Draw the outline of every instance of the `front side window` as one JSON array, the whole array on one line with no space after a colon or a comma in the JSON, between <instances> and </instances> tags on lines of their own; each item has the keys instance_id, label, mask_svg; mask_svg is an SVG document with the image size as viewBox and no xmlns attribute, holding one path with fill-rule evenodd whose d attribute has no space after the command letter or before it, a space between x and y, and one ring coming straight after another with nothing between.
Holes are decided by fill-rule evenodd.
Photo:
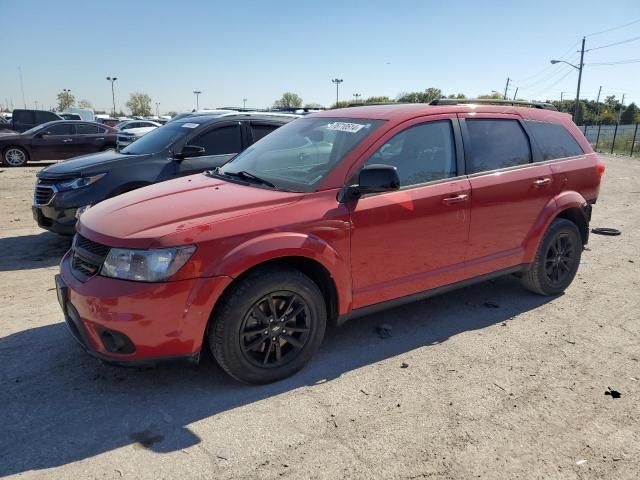
<instances>
[{"instance_id":1,"label":"front side window","mask_svg":"<svg viewBox=\"0 0 640 480\"><path fill-rule=\"evenodd\" d=\"M85 124L77 124L76 127L77 134L90 135L95 135L104 133L105 130L99 127L93 125Z\"/></svg>"},{"instance_id":2,"label":"front side window","mask_svg":"<svg viewBox=\"0 0 640 480\"><path fill-rule=\"evenodd\" d=\"M47 128L43 130L44 135L57 136L64 136L71 135L75 134L75 130L74 125L70 124L57 124L59 125L54 125Z\"/></svg>"},{"instance_id":3,"label":"front side window","mask_svg":"<svg viewBox=\"0 0 640 480\"><path fill-rule=\"evenodd\" d=\"M243 152L219 170L221 174L245 171L257 176L285 189L304 192L313 191L316 185L360 143L383 122L382 120L342 118L311 117L298 119L279 128Z\"/></svg>"},{"instance_id":4,"label":"front side window","mask_svg":"<svg viewBox=\"0 0 640 480\"><path fill-rule=\"evenodd\" d=\"M456 153L451 122L447 120L430 122L410 127L394 136L382 146L367 160L366 165L383 164L395 166L398 171L401 187L419 184L457 176Z\"/></svg>"},{"instance_id":5,"label":"front side window","mask_svg":"<svg viewBox=\"0 0 640 480\"><path fill-rule=\"evenodd\" d=\"M261 124L251 123L251 129L253 141L256 142L265 136L274 131L279 127L279 125Z\"/></svg>"},{"instance_id":6,"label":"front side window","mask_svg":"<svg viewBox=\"0 0 640 480\"><path fill-rule=\"evenodd\" d=\"M231 125L212 129L196 137L189 141L189 145L194 145L202 147L205 149L204 155L220 155L237 153L242 150L241 143L241 131L239 125Z\"/></svg>"},{"instance_id":7,"label":"front side window","mask_svg":"<svg viewBox=\"0 0 640 480\"><path fill-rule=\"evenodd\" d=\"M120 153L133 155L148 154L156 153L168 148L180 139L191 133L193 129L199 127L199 123L191 122L185 122L177 121L162 126L151 131L138 139L122 150Z\"/></svg>"},{"instance_id":8,"label":"front side window","mask_svg":"<svg viewBox=\"0 0 640 480\"><path fill-rule=\"evenodd\" d=\"M466 124L470 139L470 144L469 148L465 145L468 173L476 173L527 164L531 162L532 158L528 137L517 120L501 119L472 119L466 118Z\"/></svg>"},{"instance_id":9,"label":"front side window","mask_svg":"<svg viewBox=\"0 0 640 480\"><path fill-rule=\"evenodd\" d=\"M581 155L584 153L581 147L575 139L563 126L559 124L535 121L527 121L527 125L531 130L542 152L543 160L550 160Z\"/></svg>"}]
</instances>

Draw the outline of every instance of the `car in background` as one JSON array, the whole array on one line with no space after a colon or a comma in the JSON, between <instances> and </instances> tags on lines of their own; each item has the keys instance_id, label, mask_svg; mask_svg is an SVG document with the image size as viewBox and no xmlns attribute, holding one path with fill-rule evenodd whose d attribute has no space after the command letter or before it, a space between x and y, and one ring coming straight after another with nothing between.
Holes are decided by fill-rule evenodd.
<instances>
[{"instance_id":1,"label":"car in background","mask_svg":"<svg viewBox=\"0 0 640 480\"><path fill-rule=\"evenodd\" d=\"M117 118L113 118L106 115L102 116L96 116L96 118L95 122L101 124L111 127L117 127L117 125L121 122Z\"/></svg>"},{"instance_id":2,"label":"car in background","mask_svg":"<svg viewBox=\"0 0 640 480\"><path fill-rule=\"evenodd\" d=\"M95 121L96 117L92 109L84 108L69 107L62 112L61 116L67 115L76 117L78 118L67 118L67 119L88 121L93 122Z\"/></svg>"},{"instance_id":3,"label":"car in background","mask_svg":"<svg viewBox=\"0 0 640 480\"><path fill-rule=\"evenodd\" d=\"M2 116L0 116L0 135L13 134L18 133L11 129L11 123Z\"/></svg>"},{"instance_id":4,"label":"car in background","mask_svg":"<svg viewBox=\"0 0 640 480\"><path fill-rule=\"evenodd\" d=\"M118 131L117 144L117 149L119 150L129 145L151 131L161 126L161 123L145 120L130 120L132 121L121 122L117 127Z\"/></svg>"},{"instance_id":5,"label":"car in background","mask_svg":"<svg viewBox=\"0 0 640 480\"><path fill-rule=\"evenodd\" d=\"M49 160L61 160L115 148L116 142L116 132L113 128L91 122L59 120L40 125L22 133L0 136L0 149L2 164L9 167L18 167L26 165L28 161Z\"/></svg>"},{"instance_id":6,"label":"car in background","mask_svg":"<svg viewBox=\"0 0 640 480\"><path fill-rule=\"evenodd\" d=\"M10 123L11 129L17 132L24 132L32 128L45 123L58 120L62 120L64 119L55 113L49 111L43 110L15 109L12 113L12 117Z\"/></svg>"},{"instance_id":7,"label":"car in background","mask_svg":"<svg viewBox=\"0 0 640 480\"><path fill-rule=\"evenodd\" d=\"M195 110L191 112L187 112L179 113L170 119L168 122L171 122L192 116L207 115L219 115L233 113L238 113L234 110L224 109L218 109L216 110Z\"/></svg>"},{"instance_id":8,"label":"car in background","mask_svg":"<svg viewBox=\"0 0 640 480\"><path fill-rule=\"evenodd\" d=\"M185 118L159 127L119 152L106 152L85 156L47 167L37 174L33 207L34 217L40 227L61 234L71 235L75 233L76 218L88 208L108 198L155 183L216 168L223 165L231 158L274 130L299 117L295 115L243 114L226 114L220 115L206 115Z\"/></svg>"}]
</instances>

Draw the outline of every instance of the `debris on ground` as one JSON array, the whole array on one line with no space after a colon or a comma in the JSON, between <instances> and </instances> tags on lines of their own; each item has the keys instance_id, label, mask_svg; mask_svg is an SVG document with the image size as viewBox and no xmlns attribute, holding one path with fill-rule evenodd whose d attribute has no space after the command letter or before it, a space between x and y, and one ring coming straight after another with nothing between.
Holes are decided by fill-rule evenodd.
<instances>
[{"instance_id":1,"label":"debris on ground","mask_svg":"<svg viewBox=\"0 0 640 480\"><path fill-rule=\"evenodd\" d=\"M408 368L409 366L406 362L402 362L401 366L399 367L402 368Z\"/></svg>"},{"instance_id":2,"label":"debris on ground","mask_svg":"<svg viewBox=\"0 0 640 480\"><path fill-rule=\"evenodd\" d=\"M605 395L609 395L614 399L620 398L621 397L621 393L608 387L606 388L609 390L605 391Z\"/></svg>"},{"instance_id":3,"label":"debris on ground","mask_svg":"<svg viewBox=\"0 0 640 480\"><path fill-rule=\"evenodd\" d=\"M587 462L587 460L582 459L577 461L576 460L576 465L581 465Z\"/></svg>"},{"instance_id":4,"label":"debris on ground","mask_svg":"<svg viewBox=\"0 0 640 480\"><path fill-rule=\"evenodd\" d=\"M483 305L487 308L489 308L496 309L500 307L499 304L496 303L492 301L485 301Z\"/></svg>"},{"instance_id":5,"label":"debris on ground","mask_svg":"<svg viewBox=\"0 0 640 480\"><path fill-rule=\"evenodd\" d=\"M392 328L393 327L388 324L385 323L378 325L375 330L375 331L378 335L380 338L385 339L391 337L391 332Z\"/></svg>"},{"instance_id":6,"label":"debris on ground","mask_svg":"<svg viewBox=\"0 0 640 480\"><path fill-rule=\"evenodd\" d=\"M591 229L591 233L608 236L617 236L621 235L621 231L617 229L613 228L603 227L598 227L600 228L595 228Z\"/></svg>"}]
</instances>

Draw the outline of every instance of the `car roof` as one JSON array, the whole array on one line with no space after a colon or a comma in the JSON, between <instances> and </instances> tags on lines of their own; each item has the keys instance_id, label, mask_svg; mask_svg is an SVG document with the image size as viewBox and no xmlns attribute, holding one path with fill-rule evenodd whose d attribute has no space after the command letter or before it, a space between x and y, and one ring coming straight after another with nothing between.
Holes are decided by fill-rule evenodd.
<instances>
[{"instance_id":1,"label":"car roof","mask_svg":"<svg viewBox=\"0 0 640 480\"><path fill-rule=\"evenodd\" d=\"M217 121L222 121L246 119L249 118L257 120L261 120L280 121L284 123L302 117L299 115L275 115L263 112L256 113L248 112L230 112L232 113L209 115L204 115L188 116L175 120L170 123L200 123L198 124L211 123Z\"/></svg>"},{"instance_id":2,"label":"car roof","mask_svg":"<svg viewBox=\"0 0 640 480\"><path fill-rule=\"evenodd\" d=\"M459 104L451 105L433 105L416 103L406 104L394 104L374 105L353 107L323 111L310 114L306 118L322 117L327 118L343 118L374 119L400 121L416 117L429 115L461 113L515 114L527 119L553 121L563 123L571 116L568 114L546 109L523 107L508 105Z\"/></svg>"}]
</instances>

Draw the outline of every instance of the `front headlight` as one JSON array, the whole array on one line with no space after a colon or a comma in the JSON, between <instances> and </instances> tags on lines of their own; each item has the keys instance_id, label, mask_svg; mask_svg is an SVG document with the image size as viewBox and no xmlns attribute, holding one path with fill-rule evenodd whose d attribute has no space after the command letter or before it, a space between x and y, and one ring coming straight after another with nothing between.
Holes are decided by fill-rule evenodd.
<instances>
[{"instance_id":1,"label":"front headlight","mask_svg":"<svg viewBox=\"0 0 640 480\"><path fill-rule=\"evenodd\" d=\"M194 245L162 249L134 250L112 248L104 261L100 274L107 277L136 281L149 282L161 282L166 281L176 273L189 259L193 254L196 248Z\"/></svg>"},{"instance_id":2,"label":"front headlight","mask_svg":"<svg viewBox=\"0 0 640 480\"><path fill-rule=\"evenodd\" d=\"M104 177L107 173L102 173L91 176L82 177L67 181L58 183L56 186L59 191L70 190L85 187L94 183Z\"/></svg>"}]
</instances>

